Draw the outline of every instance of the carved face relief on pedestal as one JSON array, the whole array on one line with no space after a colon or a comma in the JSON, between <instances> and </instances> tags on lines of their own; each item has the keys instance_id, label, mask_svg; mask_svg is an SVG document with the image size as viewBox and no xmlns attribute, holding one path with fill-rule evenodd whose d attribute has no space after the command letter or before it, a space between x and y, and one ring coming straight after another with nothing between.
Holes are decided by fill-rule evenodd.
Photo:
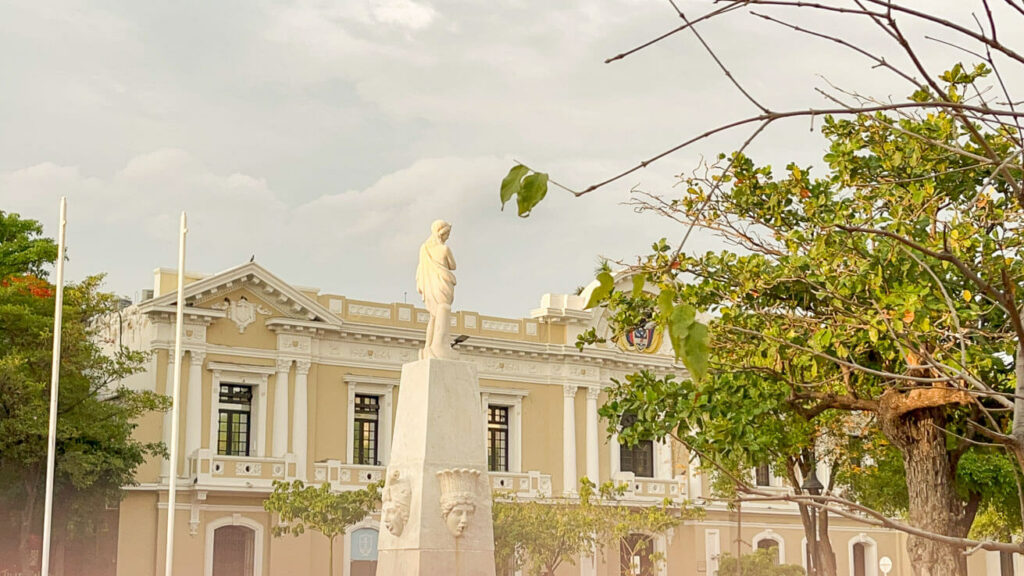
<instances>
[{"instance_id":1,"label":"carved face relief on pedestal","mask_svg":"<svg viewBox=\"0 0 1024 576\"><path fill-rule=\"evenodd\" d=\"M454 505L448 512L445 518L446 525L450 532L456 537L461 537L467 527L472 516L475 511L475 505L466 503Z\"/></svg>"},{"instance_id":2,"label":"carved face relief on pedestal","mask_svg":"<svg viewBox=\"0 0 1024 576\"><path fill-rule=\"evenodd\" d=\"M476 508L477 486L481 471L470 469L447 469L437 473L440 486L440 500L442 516L449 531L457 538L461 537L469 525Z\"/></svg>"},{"instance_id":3,"label":"carved face relief on pedestal","mask_svg":"<svg viewBox=\"0 0 1024 576\"><path fill-rule=\"evenodd\" d=\"M411 490L408 479L402 478L399 470L391 470L388 475L382 494L381 522L390 533L395 536L401 536L409 517L411 494Z\"/></svg>"}]
</instances>

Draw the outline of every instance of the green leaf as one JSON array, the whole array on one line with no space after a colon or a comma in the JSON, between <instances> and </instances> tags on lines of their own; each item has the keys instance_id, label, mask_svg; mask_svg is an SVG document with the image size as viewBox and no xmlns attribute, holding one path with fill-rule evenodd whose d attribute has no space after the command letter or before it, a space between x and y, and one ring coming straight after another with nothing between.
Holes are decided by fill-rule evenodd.
<instances>
[{"instance_id":1,"label":"green leaf","mask_svg":"<svg viewBox=\"0 0 1024 576\"><path fill-rule=\"evenodd\" d=\"M506 177L502 180L500 194L502 209L503 210L505 205L511 198L519 193L522 187L522 179L530 170L522 164L518 164L510 169Z\"/></svg>"},{"instance_id":2,"label":"green leaf","mask_svg":"<svg viewBox=\"0 0 1024 576\"><path fill-rule=\"evenodd\" d=\"M596 278L600 285L593 290L585 308L586 309L592 308L600 303L610 295L614 287L614 280L612 276L609 272L601 272Z\"/></svg>"},{"instance_id":3,"label":"green leaf","mask_svg":"<svg viewBox=\"0 0 1024 576\"><path fill-rule=\"evenodd\" d=\"M661 291L657 300L658 310L663 317L668 318L672 312L674 304L674 300L676 293L674 289L666 288Z\"/></svg>"},{"instance_id":4,"label":"green leaf","mask_svg":"<svg viewBox=\"0 0 1024 576\"><path fill-rule=\"evenodd\" d=\"M682 360L686 344L686 339L689 333L691 325L694 323L696 311L694 307L687 304L679 304L673 310L669 318L668 323L669 336L676 357Z\"/></svg>"},{"instance_id":5,"label":"green leaf","mask_svg":"<svg viewBox=\"0 0 1024 576\"><path fill-rule=\"evenodd\" d=\"M637 274L632 277L632 282L633 286L632 291L632 296L635 298L639 297L642 294L644 286L646 282L646 274Z\"/></svg>"},{"instance_id":6,"label":"green leaf","mask_svg":"<svg viewBox=\"0 0 1024 576\"><path fill-rule=\"evenodd\" d=\"M682 361L696 381L702 380L707 373L709 361L709 333L707 325L699 322L693 322L688 331L683 348Z\"/></svg>"},{"instance_id":7,"label":"green leaf","mask_svg":"<svg viewBox=\"0 0 1024 576\"><path fill-rule=\"evenodd\" d=\"M518 215L521 217L527 217L535 206L546 196L547 190L548 175L545 173L533 173L523 179L522 186L518 194Z\"/></svg>"}]
</instances>

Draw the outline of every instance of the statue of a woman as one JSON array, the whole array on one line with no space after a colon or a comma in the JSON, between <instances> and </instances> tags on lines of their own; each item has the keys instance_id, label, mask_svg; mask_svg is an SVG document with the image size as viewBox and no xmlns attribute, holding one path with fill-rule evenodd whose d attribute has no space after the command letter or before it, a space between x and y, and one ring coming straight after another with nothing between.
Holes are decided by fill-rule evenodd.
<instances>
[{"instance_id":1,"label":"statue of a woman","mask_svg":"<svg viewBox=\"0 0 1024 576\"><path fill-rule=\"evenodd\" d=\"M420 358L452 358L456 356L448 343L451 309L456 281L453 271L456 267L455 261L450 249L445 243L450 235L451 225L442 220L435 220L431 227L431 236L420 246L419 261L416 276L417 291L421 294L430 317L426 333L425 345L420 354Z\"/></svg>"}]
</instances>

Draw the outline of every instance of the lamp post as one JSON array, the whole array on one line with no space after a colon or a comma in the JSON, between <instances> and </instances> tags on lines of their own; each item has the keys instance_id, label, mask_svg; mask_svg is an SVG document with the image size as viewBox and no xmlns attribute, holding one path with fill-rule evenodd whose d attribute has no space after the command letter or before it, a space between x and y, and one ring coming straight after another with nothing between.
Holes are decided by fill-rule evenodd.
<instances>
[{"instance_id":1,"label":"lamp post","mask_svg":"<svg viewBox=\"0 0 1024 576\"><path fill-rule=\"evenodd\" d=\"M811 531L812 538L808 541L808 576L820 576L819 556L818 543L819 543L817 522L818 511L816 507L811 505L808 512L810 517ZM816 475L816 465L812 453L810 470L801 487L803 491L813 496L820 496L824 487Z\"/></svg>"}]
</instances>

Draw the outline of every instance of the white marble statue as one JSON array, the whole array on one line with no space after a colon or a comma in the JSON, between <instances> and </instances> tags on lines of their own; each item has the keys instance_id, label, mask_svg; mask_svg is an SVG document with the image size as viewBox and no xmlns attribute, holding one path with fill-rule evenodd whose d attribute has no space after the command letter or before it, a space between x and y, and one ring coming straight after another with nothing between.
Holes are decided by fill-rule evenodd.
<instances>
[{"instance_id":1,"label":"white marble statue","mask_svg":"<svg viewBox=\"0 0 1024 576\"><path fill-rule=\"evenodd\" d=\"M451 225L443 220L437 220L432 223L431 234L421 246L416 276L417 291L421 294L430 317L426 332L425 345L420 354L420 359L433 358L453 358L457 356L451 348L449 341L450 318L456 280L453 272L456 266L451 250L445 243L450 235Z\"/></svg>"}]
</instances>

